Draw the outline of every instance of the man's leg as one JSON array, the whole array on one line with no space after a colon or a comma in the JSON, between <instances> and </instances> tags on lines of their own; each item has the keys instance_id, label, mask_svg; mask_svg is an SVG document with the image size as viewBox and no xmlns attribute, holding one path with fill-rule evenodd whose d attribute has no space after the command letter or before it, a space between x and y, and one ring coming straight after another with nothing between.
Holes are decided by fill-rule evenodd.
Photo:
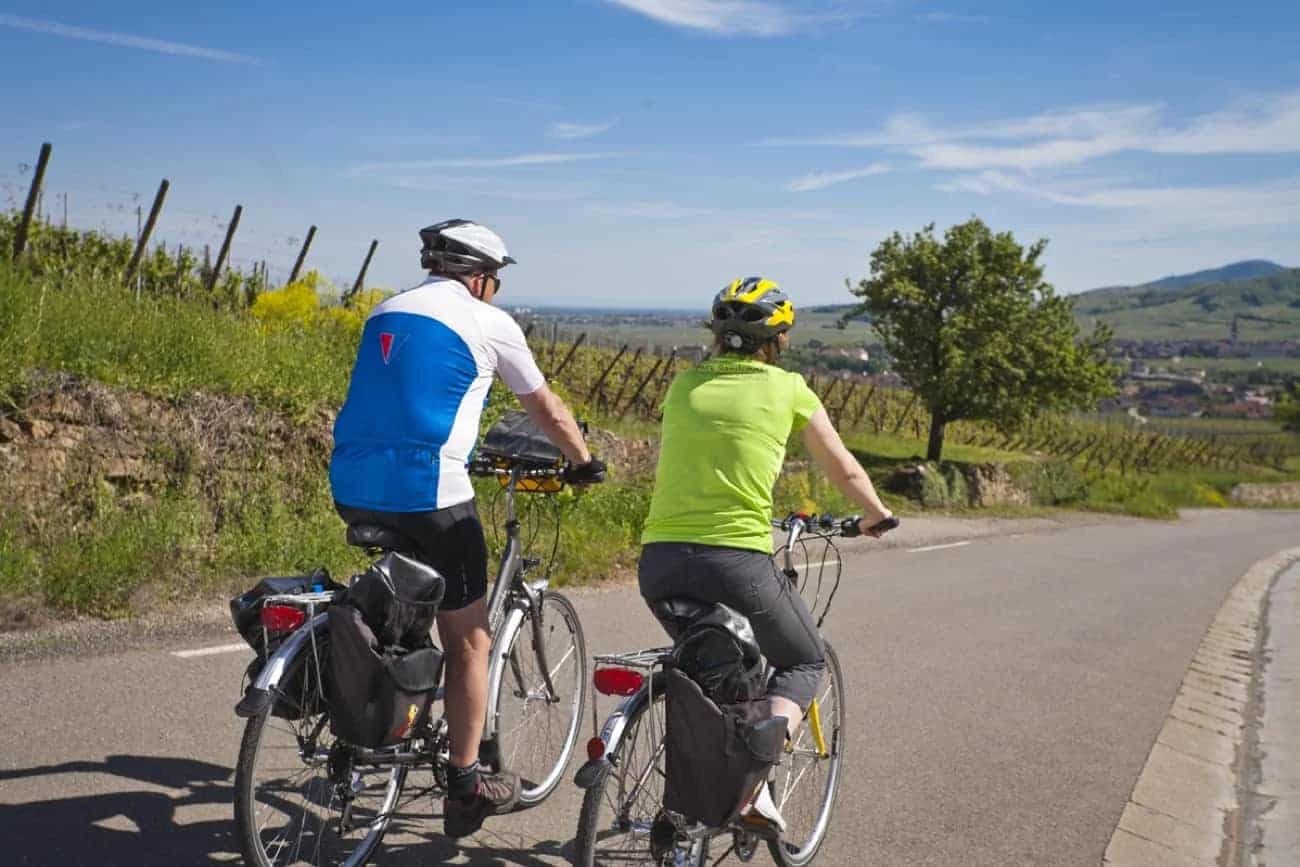
<instances>
[{"instance_id":1,"label":"man's leg","mask_svg":"<svg viewBox=\"0 0 1300 867\"><path fill-rule=\"evenodd\" d=\"M488 664L491 644L485 601L481 599L455 611L440 611L437 616L438 631L446 658L445 682L446 686L445 713L449 727L451 764L464 769L476 763L486 710Z\"/></svg>"}]
</instances>

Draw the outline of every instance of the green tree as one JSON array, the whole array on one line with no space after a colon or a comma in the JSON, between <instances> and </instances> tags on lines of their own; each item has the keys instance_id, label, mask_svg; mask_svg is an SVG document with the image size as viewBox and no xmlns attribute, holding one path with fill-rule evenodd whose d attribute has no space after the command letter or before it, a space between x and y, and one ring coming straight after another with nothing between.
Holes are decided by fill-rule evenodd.
<instances>
[{"instance_id":1,"label":"green tree","mask_svg":"<svg viewBox=\"0 0 1300 867\"><path fill-rule=\"evenodd\" d=\"M1283 428L1289 431L1300 432L1300 381L1292 381L1286 390L1280 394L1274 410L1274 420L1282 424Z\"/></svg>"},{"instance_id":2,"label":"green tree","mask_svg":"<svg viewBox=\"0 0 1300 867\"><path fill-rule=\"evenodd\" d=\"M941 460L946 424L963 419L986 419L1004 427L1015 426L1041 411L1091 407L1098 399L1113 393L1118 369L1106 360L1111 333L1100 323L1090 337L1080 338L1071 300L1060 296L1044 279L1039 259L1047 243L1042 239L1025 251L1009 233L994 234L980 219L976 218L950 228L940 242L931 224L908 239L896 232L874 249L869 276L850 289L862 302L845 316L867 313L897 369L931 414L927 460Z\"/></svg>"}]
</instances>

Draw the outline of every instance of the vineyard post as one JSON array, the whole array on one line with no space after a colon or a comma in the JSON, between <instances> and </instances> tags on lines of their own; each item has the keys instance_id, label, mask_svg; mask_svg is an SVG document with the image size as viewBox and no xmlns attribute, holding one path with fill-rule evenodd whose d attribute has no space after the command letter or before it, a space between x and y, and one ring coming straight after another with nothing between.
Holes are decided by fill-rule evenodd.
<instances>
[{"instance_id":1,"label":"vineyard post","mask_svg":"<svg viewBox=\"0 0 1300 867\"><path fill-rule=\"evenodd\" d=\"M664 360L656 360L650 371L642 381L625 406L618 416L621 419L638 400L646 386L659 370L660 366L664 364Z\"/></svg>"},{"instance_id":2,"label":"vineyard post","mask_svg":"<svg viewBox=\"0 0 1300 867\"><path fill-rule=\"evenodd\" d=\"M206 291L210 294L214 291L219 274L228 257L234 234L238 227L242 213L242 205L236 204L232 218L229 224L215 264L208 276Z\"/></svg>"},{"instance_id":3,"label":"vineyard post","mask_svg":"<svg viewBox=\"0 0 1300 867\"><path fill-rule=\"evenodd\" d=\"M859 384L859 380L855 379L851 380L843 398L840 403L833 413L833 419L838 423L843 417Z\"/></svg>"},{"instance_id":4,"label":"vineyard post","mask_svg":"<svg viewBox=\"0 0 1300 867\"><path fill-rule=\"evenodd\" d=\"M858 427L862 417L869 406L878 386L878 383L873 382L854 416L853 423L853 427Z\"/></svg>"},{"instance_id":5,"label":"vineyard post","mask_svg":"<svg viewBox=\"0 0 1300 867\"><path fill-rule=\"evenodd\" d=\"M39 199L44 178L52 150L52 144L46 141L41 147L31 186L25 204L24 210L15 234L13 259L16 263L25 249L30 225Z\"/></svg>"},{"instance_id":6,"label":"vineyard post","mask_svg":"<svg viewBox=\"0 0 1300 867\"><path fill-rule=\"evenodd\" d=\"M551 378L558 378L568 366L577 351L583 344L586 341L587 333L583 331L571 346L560 365L550 374Z\"/></svg>"},{"instance_id":7,"label":"vineyard post","mask_svg":"<svg viewBox=\"0 0 1300 867\"><path fill-rule=\"evenodd\" d=\"M635 372L637 364L643 352L643 347L638 347L631 360L628 369L612 402L609 404L610 408L616 410L620 403L623 394L631 377Z\"/></svg>"},{"instance_id":8,"label":"vineyard post","mask_svg":"<svg viewBox=\"0 0 1300 867\"><path fill-rule=\"evenodd\" d=\"M535 320L529 322L524 330L525 341L531 336L531 334L534 329L536 324Z\"/></svg>"},{"instance_id":9,"label":"vineyard post","mask_svg":"<svg viewBox=\"0 0 1300 867\"><path fill-rule=\"evenodd\" d=\"M125 271L123 279L124 284L129 286L135 274L163 206L169 187L169 179L163 178L156 194L148 216L143 226L135 249Z\"/></svg>"},{"instance_id":10,"label":"vineyard post","mask_svg":"<svg viewBox=\"0 0 1300 867\"><path fill-rule=\"evenodd\" d=\"M586 397L587 402L591 401L593 397L601 387L609 374L629 348L628 344L624 343L614 358L602 372L590 389Z\"/></svg>"},{"instance_id":11,"label":"vineyard post","mask_svg":"<svg viewBox=\"0 0 1300 867\"><path fill-rule=\"evenodd\" d=\"M831 378L830 384L819 397L820 403L825 406L831 394L833 394L840 380L836 378Z\"/></svg>"},{"instance_id":12,"label":"vineyard post","mask_svg":"<svg viewBox=\"0 0 1300 867\"><path fill-rule=\"evenodd\" d=\"M913 392L912 398L906 408L897 419L891 435L897 435L908 417L910 416L920 396Z\"/></svg>"},{"instance_id":13,"label":"vineyard post","mask_svg":"<svg viewBox=\"0 0 1300 867\"><path fill-rule=\"evenodd\" d=\"M345 306L359 293L362 287L365 277L378 244L378 240L374 239L371 243L356 279L350 291L344 295L342 300Z\"/></svg>"},{"instance_id":14,"label":"vineyard post","mask_svg":"<svg viewBox=\"0 0 1300 867\"><path fill-rule=\"evenodd\" d=\"M553 365L555 361L556 356L559 331L559 320L557 319L553 324L552 329L552 333L547 356L548 362Z\"/></svg>"},{"instance_id":15,"label":"vineyard post","mask_svg":"<svg viewBox=\"0 0 1300 867\"><path fill-rule=\"evenodd\" d=\"M308 252L317 231L317 226L310 226L294 264L288 279L287 283L294 283L298 278Z\"/></svg>"}]
</instances>

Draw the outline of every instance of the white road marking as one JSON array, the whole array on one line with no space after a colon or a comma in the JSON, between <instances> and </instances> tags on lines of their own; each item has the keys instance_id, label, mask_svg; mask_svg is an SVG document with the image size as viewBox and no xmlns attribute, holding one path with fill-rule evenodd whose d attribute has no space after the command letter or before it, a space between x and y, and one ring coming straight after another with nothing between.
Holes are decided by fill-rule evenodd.
<instances>
[{"instance_id":1,"label":"white road marking","mask_svg":"<svg viewBox=\"0 0 1300 867\"><path fill-rule=\"evenodd\" d=\"M181 658L192 658L234 652L242 650L252 650L247 643L241 642L241 643L216 646L187 650L173 651L171 655Z\"/></svg>"},{"instance_id":2,"label":"white road marking","mask_svg":"<svg viewBox=\"0 0 1300 867\"><path fill-rule=\"evenodd\" d=\"M933 545L907 549L909 553L918 553L965 546L971 544L970 540L967 540L950 543Z\"/></svg>"}]
</instances>

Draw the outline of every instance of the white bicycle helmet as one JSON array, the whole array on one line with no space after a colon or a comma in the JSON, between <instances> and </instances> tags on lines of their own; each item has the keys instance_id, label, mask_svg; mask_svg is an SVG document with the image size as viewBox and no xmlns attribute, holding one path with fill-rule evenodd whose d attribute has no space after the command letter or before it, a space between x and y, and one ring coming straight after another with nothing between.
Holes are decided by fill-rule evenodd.
<instances>
[{"instance_id":1,"label":"white bicycle helmet","mask_svg":"<svg viewBox=\"0 0 1300 867\"><path fill-rule=\"evenodd\" d=\"M419 232L422 241L421 264L424 269L447 275L458 275L493 272L517 261L508 254L504 239L483 225L464 219L452 219L426 227Z\"/></svg>"}]
</instances>

